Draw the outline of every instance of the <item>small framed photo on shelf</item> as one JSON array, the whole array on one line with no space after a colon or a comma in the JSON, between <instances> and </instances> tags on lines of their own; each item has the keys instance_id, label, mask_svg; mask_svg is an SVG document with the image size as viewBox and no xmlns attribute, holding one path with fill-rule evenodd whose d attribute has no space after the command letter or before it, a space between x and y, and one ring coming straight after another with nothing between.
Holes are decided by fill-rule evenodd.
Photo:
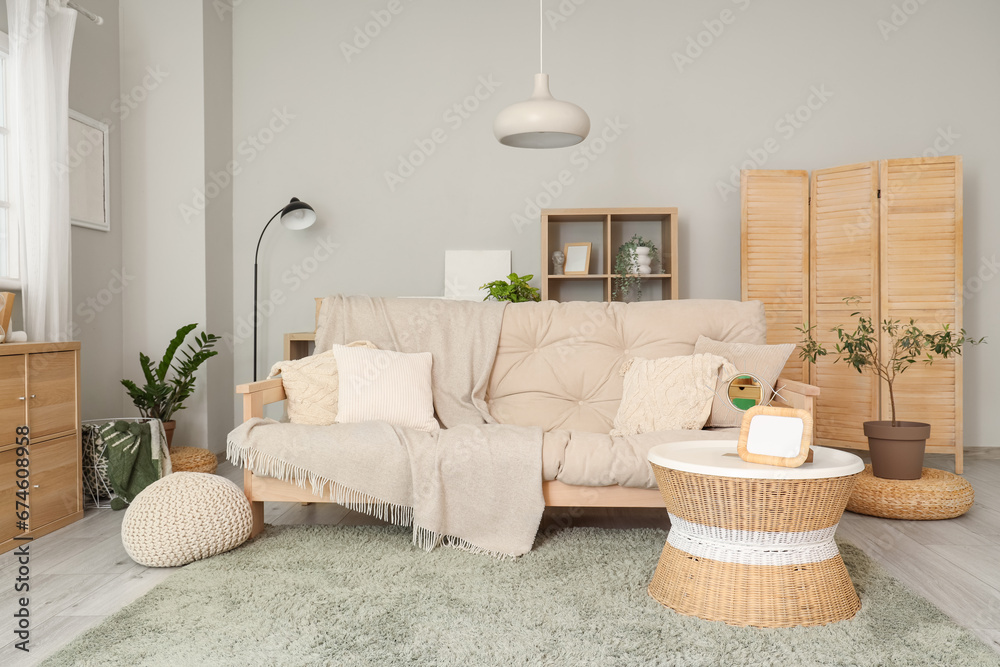
<instances>
[{"instance_id":1,"label":"small framed photo on shelf","mask_svg":"<svg viewBox=\"0 0 1000 667\"><path fill-rule=\"evenodd\" d=\"M564 271L565 275L585 275L589 274L589 269L592 245L589 241L579 243L568 243L564 244L565 265Z\"/></svg>"}]
</instances>

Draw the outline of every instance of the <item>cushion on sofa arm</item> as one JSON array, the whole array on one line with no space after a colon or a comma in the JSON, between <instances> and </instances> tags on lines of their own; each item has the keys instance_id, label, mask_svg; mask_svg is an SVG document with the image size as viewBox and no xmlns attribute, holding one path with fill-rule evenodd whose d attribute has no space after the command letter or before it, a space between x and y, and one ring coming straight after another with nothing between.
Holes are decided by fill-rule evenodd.
<instances>
[{"instance_id":1,"label":"cushion on sofa arm","mask_svg":"<svg viewBox=\"0 0 1000 667\"><path fill-rule=\"evenodd\" d=\"M722 356L732 365L722 369L718 377L714 400L707 427L738 427L742 424L743 412L733 407L729 402L728 384L733 377L741 373L752 374L764 383L761 404L766 405L771 400L772 391L789 357L796 347L794 344L763 345L723 342L700 336L695 344L695 353L712 354Z\"/></svg>"},{"instance_id":2,"label":"cushion on sofa arm","mask_svg":"<svg viewBox=\"0 0 1000 667\"><path fill-rule=\"evenodd\" d=\"M328 425L336 422L339 394L338 385L339 381L336 360L331 350L299 359L279 361L272 366L267 379L280 375L286 396L286 410L289 421L293 423L321 425ZM349 343L349 347L365 347L376 350L375 345L368 341L358 341Z\"/></svg>"}]
</instances>

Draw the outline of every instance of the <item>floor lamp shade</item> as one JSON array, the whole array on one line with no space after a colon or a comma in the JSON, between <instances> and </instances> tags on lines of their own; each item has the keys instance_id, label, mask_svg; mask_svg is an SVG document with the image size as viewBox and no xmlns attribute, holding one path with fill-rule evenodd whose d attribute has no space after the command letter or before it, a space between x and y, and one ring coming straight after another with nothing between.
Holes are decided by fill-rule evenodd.
<instances>
[{"instance_id":1,"label":"floor lamp shade","mask_svg":"<svg viewBox=\"0 0 1000 667\"><path fill-rule=\"evenodd\" d=\"M288 204L277 211L267 222L262 230L257 242L254 259L253 308L254 333L253 340L253 381L257 381L258 321L257 313L258 301L258 258L260 246L264 233L273 220L280 216L280 221L283 227L293 231L303 230L313 225L317 218L315 210L308 204L297 198L293 197Z\"/></svg>"},{"instance_id":2,"label":"floor lamp shade","mask_svg":"<svg viewBox=\"0 0 1000 667\"><path fill-rule=\"evenodd\" d=\"M528 100L511 105L500 112L494 121L494 134L499 142L508 146L520 148L538 148L542 149L567 147L580 143L588 136L590 128L590 119L582 108L572 103L555 99L549 89L548 74L540 73L534 76L534 91Z\"/></svg>"}]
</instances>

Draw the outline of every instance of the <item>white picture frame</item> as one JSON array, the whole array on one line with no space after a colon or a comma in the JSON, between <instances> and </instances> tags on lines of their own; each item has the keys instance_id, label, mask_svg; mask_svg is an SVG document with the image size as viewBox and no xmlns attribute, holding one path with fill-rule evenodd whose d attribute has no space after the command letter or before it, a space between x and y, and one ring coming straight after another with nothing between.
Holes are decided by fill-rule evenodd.
<instances>
[{"instance_id":1,"label":"white picture frame","mask_svg":"<svg viewBox=\"0 0 1000 667\"><path fill-rule=\"evenodd\" d=\"M104 232L110 232L110 166L109 125L73 110L69 110L68 153L68 165L70 200L70 216L72 225Z\"/></svg>"},{"instance_id":2,"label":"white picture frame","mask_svg":"<svg viewBox=\"0 0 1000 667\"><path fill-rule=\"evenodd\" d=\"M592 244L588 242L580 243L568 243L564 244L565 263L563 273L566 275L588 275L591 253Z\"/></svg>"}]
</instances>

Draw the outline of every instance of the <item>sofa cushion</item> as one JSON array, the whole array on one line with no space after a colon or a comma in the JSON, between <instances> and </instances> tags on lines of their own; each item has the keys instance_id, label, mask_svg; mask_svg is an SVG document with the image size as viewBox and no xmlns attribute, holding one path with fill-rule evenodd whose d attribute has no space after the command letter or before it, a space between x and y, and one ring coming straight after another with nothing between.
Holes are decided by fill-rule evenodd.
<instances>
[{"instance_id":1,"label":"sofa cushion","mask_svg":"<svg viewBox=\"0 0 1000 667\"><path fill-rule=\"evenodd\" d=\"M720 367L726 363L724 357L708 354L696 354L648 359L633 357L624 363L620 373L624 379L623 397L611 433L614 437L666 430L699 430L703 428L711 412Z\"/></svg>"},{"instance_id":2,"label":"sofa cushion","mask_svg":"<svg viewBox=\"0 0 1000 667\"><path fill-rule=\"evenodd\" d=\"M326 425L335 423L339 400L339 380L335 357L332 350L312 355L300 359L279 361L272 366L268 380L280 374L286 397L285 405L288 419L291 423ZM368 341L354 341L347 346L352 347L366 347L370 349L377 349L375 345Z\"/></svg>"},{"instance_id":3,"label":"sofa cushion","mask_svg":"<svg viewBox=\"0 0 1000 667\"><path fill-rule=\"evenodd\" d=\"M424 431L433 431L441 428L434 416L432 388L432 356L430 352L411 353L333 345L332 350L337 362L339 381L339 393L337 423L355 423L373 421L384 421L397 426L404 426Z\"/></svg>"},{"instance_id":4,"label":"sofa cushion","mask_svg":"<svg viewBox=\"0 0 1000 667\"><path fill-rule=\"evenodd\" d=\"M634 356L653 358L692 354L700 334L719 341L763 344L767 336L763 303L716 300L680 300L630 303L611 302L566 302L514 303L507 306L486 398L493 417L501 423L540 427L547 431L560 428L609 434L622 397L623 383L619 371L624 361Z\"/></svg>"},{"instance_id":5,"label":"sofa cushion","mask_svg":"<svg viewBox=\"0 0 1000 667\"><path fill-rule=\"evenodd\" d=\"M737 373L750 373L763 383L761 404L766 405L770 402L772 391L790 355L795 349L795 344L761 345L718 341L702 335L695 344L695 354L712 354L722 356L730 363L720 372L715 392L715 398L707 425L711 427L741 427L744 412L732 406L728 398L729 383Z\"/></svg>"}]
</instances>

